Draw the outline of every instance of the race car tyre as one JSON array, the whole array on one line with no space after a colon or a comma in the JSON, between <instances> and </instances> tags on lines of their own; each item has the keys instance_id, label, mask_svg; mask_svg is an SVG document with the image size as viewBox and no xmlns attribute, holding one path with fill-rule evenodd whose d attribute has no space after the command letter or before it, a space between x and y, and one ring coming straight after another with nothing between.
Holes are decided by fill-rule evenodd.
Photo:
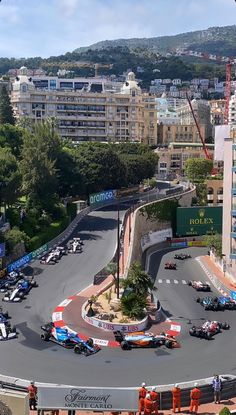
<instances>
[{"instance_id":1,"label":"race car tyre","mask_svg":"<svg viewBox=\"0 0 236 415\"><path fill-rule=\"evenodd\" d=\"M93 347L94 346L94 342L92 338L89 338L86 342L88 346Z\"/></svg>"},{"instance_id":2,"label":"race car tyre","mask_svg":"<svg viewBox=\"0 0 236 415\"><path fill-rule=\"evenodd\" d=\"M36 281L34 280L32 281L31 282L31 286L33 287L37 287L38 286Z\"/></svg>"},{"instance_id":3,"label":"race car tyre","mask_svg":"<svg viewBox=\"0 0 236 415\"><path fill-rule=\"evenodd\" d=\"M188 281L188 285L191 286L192 286L192 281Z\"/></svg>"},{"instance_id":4,"label":"race car tyre","mask_svg":"<svg viewBox=\"0 0 236 415\"><path fill-rule=\"evenodd\" d=\"M225 330L229 330L230 329L230 325L227 323L225 322L221 324L221 328Z\"/></svg>"},{"instance_id":5,"label":"race car tyre","mask_svg":"<svg viewBox=\"0 0 236 415\"><path fill-rule=\"evenodd\" d=\"M212 334L210 332L206 332L206 339L208 340L212 339Z\"/></svg>"},{"instance_id":6,"label":"race car tyre","mask_svg":"<svg viewBox=\"0 0 236 415\"><path fill-rule=\"evenodd\" d=\"M196 334L196 330L194 327L190 329L189 332L189 333L191 336L195 336Z\"/></svg>"},{"instance_id":7,"label":"race car tyre","mask_svg":"<svg viewBox=\"0 0 236 415\"><path fill-rule=\"evenodd\" d=\"M7 310L4 314L3 312L3 316L7 319L9 319L9 314Z\"/></svg>"},{"instance_id":8,"label":"race car tyre","mask_svg":"<svg viewBox=\"0 0 236 415\"><path fill-rule=\"evenodd\" d=\"M74 353L77 354L81 354L83 350L82 349L81 345L79 344L78 344L74 346Z\"/></svg>"},{"instance_id":9,"label":"race car tyre","mask_svg":"<svg viewBox=\"0 0 236 415\"><path fill-rule=\"evenodd\" d=\"M166 340L165 343L166 348L172 349L173 347L173 342L169 340Z\"/></svg>"},{"instance_id":10,"label":"race car tyre","mask_svg":"<svg viewBox=\"0 0 236 415\"><path fill-rule=\"evenodd\" d=\"M49 341L50 337L51 336L47 333L42 333L41 336L40 336L43 341Z\"/></svg>"},{"instance_id":11,"label":"race car tyre","mask_svg":"<svg viewBox=\"0 0 236 415\"><path fill-rule=\"evenodd\" d=\"M130 350L131 347L130 346L128 343L129 342L123 341L122 340L121 345L122 350Z\"/></svg>"},{"instance_id":12,"label":"race car tyre","mask_svg":"<svg viewBox=\"0 0 236 415\"><path fill-rule=\"evenodd\" d=\"M200 303L200 299L199 296L196 300L197 303Z\"/></svg>"},{"instance_id":13,"label":"race car tyre","mask_svg":"<svg viewBox=\"0 0 236 415\"><path fill-rule=\"evenodd\" d=\"M166 336L166 334L167 333L163 332L159 334L162 336Z\"/></svg>"},{"instance_id":14,"label":"race car tyre","mask_svg":"<svg viewBox=\"0 0 236 415\"><path fill-rule=\"evenodd\" d=\"M22 300L24 297L24 293L22 292L21 291L18 295L18 297Z\"/></svg>"},{"instance_id":15,"label":"race car tyre","mask_svg":"<svg viewBox=\"0 0 236 415\"><path fill-rule=\"evenodd\" d=\"M14 325L10 330L11 333L16 333L16 327Z\"/></svg>"}]
</instances>

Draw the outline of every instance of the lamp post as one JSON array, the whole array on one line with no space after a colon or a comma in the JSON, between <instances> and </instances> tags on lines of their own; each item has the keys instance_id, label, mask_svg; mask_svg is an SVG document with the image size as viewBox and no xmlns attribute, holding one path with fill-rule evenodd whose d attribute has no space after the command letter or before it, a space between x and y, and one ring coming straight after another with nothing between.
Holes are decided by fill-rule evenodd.
<instances>
[{"instance_id":1,"label":"lamp post","mask_svg":"<svg viewBox=\"0 0 236 415\"><path fill-rule=\"evenodd\" d=\"M117 299L119 299L119 292L120 274L120 266L119 262L120 256L120 208L119 197L117 200L117 282L116 280L117 286Z\"/></svg>"}]
</instances>

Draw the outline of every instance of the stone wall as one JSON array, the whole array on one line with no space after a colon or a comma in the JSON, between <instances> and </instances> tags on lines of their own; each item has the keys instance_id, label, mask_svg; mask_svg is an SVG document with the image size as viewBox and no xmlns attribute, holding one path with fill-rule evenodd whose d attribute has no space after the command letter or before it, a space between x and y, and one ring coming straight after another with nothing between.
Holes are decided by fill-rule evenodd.
<instances>
[{"instance_id":1,"label":"stone wall","mask_svg":"<svg viewBox=\"0 0 236 415\"><path fill-rule=\"evenodd\" d=\"M141 261L142 254L141 245L140 241L142 236L143 236L151 231L153 232L171 227L170 222L161 222L157 221L149 220L145 214L141 214L140 211L141 208L138 208L135 212L133 220L132 230L131 235L131 240L129 258L127 262L126 272L132 262L137 261ZM190 207L191 205L192 197L196 196L195 188L194 188L184 193L186 194L170 197L167 199L178 199L180 207ZM157 201L149 204L158 203L161 201Z\"/></svg>"}]
</instances>

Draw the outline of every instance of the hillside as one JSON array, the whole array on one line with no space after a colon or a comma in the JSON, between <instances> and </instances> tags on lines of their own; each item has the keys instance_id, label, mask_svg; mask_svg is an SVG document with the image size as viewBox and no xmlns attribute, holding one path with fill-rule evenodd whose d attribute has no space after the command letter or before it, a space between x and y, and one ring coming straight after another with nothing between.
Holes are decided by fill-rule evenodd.
<instances>
[{"instance_id":1,"label":"hillside","mask_svg":"<svg viewBox=\"0 0 236 415\"><path fill-rule=\"evenodd\" d=\"M107 40L96 43L85 48L79 48L74 51L77 52L83 52L89 49L92 50L98 50L109 47L125 46L131 49L138 48L146 48L153 52L163 54L170 53L177 49L185 49L226 56L236 56L236 44L235 40L236 36L236 25L231 26L219 27L212 27L205 30L201 30L192 32L184 33L172 36L167 36L147 38L117 39L119 40Z\"/></svg>"}]
</instances>

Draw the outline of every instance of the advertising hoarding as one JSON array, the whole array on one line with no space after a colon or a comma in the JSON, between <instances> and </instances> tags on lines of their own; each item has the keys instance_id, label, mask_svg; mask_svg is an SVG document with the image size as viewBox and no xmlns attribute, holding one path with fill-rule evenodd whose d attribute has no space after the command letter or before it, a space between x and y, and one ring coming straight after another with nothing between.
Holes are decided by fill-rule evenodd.
<instances>
[{"instance_id":1,"label":"advertising hoarding","mask_svg":"<svg viewBox=\"0 0 236 415\"><path fill-rule=\"evenodd\" d=\"M138 391L134 389L110 388L66 387L62 386L54 387L42 387L44 386L38 388L38 409L54 409L77 410L81 409L91 411L110 411L108 412L117 411L138 411Z\"/></svg>"},{"instance_id":2,"label":"advertising hoarding","mask_svg":"<svg viewBox=\"0 0 236 415\"><path fill-rule=\"evenodd\" d=\"M207 207L196 206L198 207L183 208L181 207L177 208L177 228L176 233L180 236L202 235L218 233L221 234L222 232L222 206L211 207L205 206Z\"/></svg>"},{"instance_id":3,"label":"advertising hoarding","mask_svg":"<svg viewBox=\"0 0 236 415\"><path fill-rule=\"evenodd\" d=\"M108 202L115 200L116 200L117 194L117 190L106 190L98 193L94 193L89 195L89 200L90 206L101 203Z\"/></svg>"}]
</instances>

